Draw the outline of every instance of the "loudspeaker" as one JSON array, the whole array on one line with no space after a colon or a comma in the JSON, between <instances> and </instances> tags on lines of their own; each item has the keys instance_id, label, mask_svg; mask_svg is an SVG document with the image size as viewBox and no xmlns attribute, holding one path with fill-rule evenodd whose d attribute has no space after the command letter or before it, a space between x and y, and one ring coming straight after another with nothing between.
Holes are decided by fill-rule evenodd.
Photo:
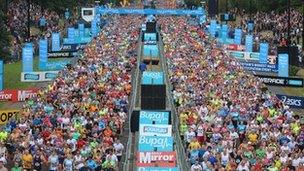
<instances>
[{"instance_id":1,"label":"loudspeaker","mask_svg":"<svg viewBox=\"0 0 304 171\"><path fill-rule=\"evenodd\" d=\"M146 25L146 32L149 33L156 33L156 21L152 22L147 22Z\"/></svg>"},{"instance_id":2,"label":"loudspeaker","mask_svg":"<svg viewBox=\"0 0 304 171\"><path fill-rule=\"evenodd\" d=\"M141 98L165 98L166 96L166 85L141 85Z\"/></svg>"},{"instance_id":3,"label":"loudspeaker","mask_svg":"<svg viewBox=\"0 0 304 171\"><path fill-rule=\"evenodd\" d=\"M208 9L209 15L213 16L217 15L218 11L218 0L209 0L208 3Z\"/></svg>"},{"instance_id":4,"label":"loudspeaker","mask_svg":"<svg viewBox=\"0 0 304 171\"><path fill-rule=\"evenodd\" d=\"M301 66L302 64L298 56L299 56L299 51L297 46L290 46L289 49L289 53L288 52L288 47L286 46L279 46L281 47L277 47L277 53L280 54L289 54L289 60L289 65L297 66Z\"/></svg>"},{"instance_id":5,"label":"loudspeaker","mask_svg":"<svg viewBox=\"0 0 304 171\"><path fill-rule=\"evenodd\" d=\"M139 131L139 122L140 112L135 110L134 110L131 115L131 117L130 128L132 133Z\"/></svg>"},{"instance_id":6,"label":"loudspeaker","mask_svg":"<svg viewBox=\"0 0 304 171\"><path fill-rule=\"evenodd\" d=\"M147 98L141 98L141 109L144 110L165 110L166 108L166 99L164 98L151 97Z\"/></svg>"}]
</instances>

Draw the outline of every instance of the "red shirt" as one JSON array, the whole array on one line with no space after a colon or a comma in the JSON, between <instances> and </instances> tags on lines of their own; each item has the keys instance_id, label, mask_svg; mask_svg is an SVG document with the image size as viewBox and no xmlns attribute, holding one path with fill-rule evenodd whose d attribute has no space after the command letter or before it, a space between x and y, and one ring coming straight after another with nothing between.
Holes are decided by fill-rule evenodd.
<instances>
[{"instance_id":1,"label":"red shirt","mask_svg":"<svg viewBox=\"0 0 304 171\"><path fill-rule=\"evenodd\" d=\"M80 149L84 147L86 143L87 142L82 139L80 139L78 140L76 145L77 149Z\"/></svg>"}]
</instances>

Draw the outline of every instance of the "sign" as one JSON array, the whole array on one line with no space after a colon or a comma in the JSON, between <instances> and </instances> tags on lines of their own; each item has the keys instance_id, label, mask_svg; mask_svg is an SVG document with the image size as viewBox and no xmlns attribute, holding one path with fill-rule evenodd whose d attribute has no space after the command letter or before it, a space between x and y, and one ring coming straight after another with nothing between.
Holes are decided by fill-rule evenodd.
<instances>
[{"instance_id":1,"label":"sign","mask_svg":"<svg viewBox=\"0 0 304 171\"><path fill-rule=\"evenodd\" d=\"M164 73L162 72L153 72L145 71L144 73L143 71L142 80L142 84L145 85L163 85L164 83Z\"/></svg>"},{"instance_id":2,"label":"sign","mask_svg":"<svg viewBox=\"0 0 304 171\"><path fill-rule=\"evenodd\" d=\"M85 35L85 28L84 24L80 23L78 24L79 36L80 37L84 37Z\"/></svg>"},{"instance_id":3,"label":"sign","mask_svg":"<svg viewBox=\"0 0 304 171\"><path fill-rule=\"evenodd\" d=\"M227 44L229 45L225 45L226 50L233 51L241 51L241 53L244 53L242 51L246 50L245 49L245 46L236 44Z\"/></svg>"},{"instance_id":4,"label":"sign","mask_svg":"<svg viewBox=\"0 0 304 171\"><path fill-rule=\"evenodd\" d=\"M270 76L256 75L254 75L258 77L260 81L268 85L281 86L300 87L303 87L304 80L300 78L281 77Z\"/></svg>"},{"instance_id":5,"label":"sign","mask_svg":"<svg viewBox=\"0 0 304 171\"><path fill-rule=\"evenodd\" d=\"M4 101L21 102L27 100L25 99L36 97L38 92L38 89L34 89L36 88L32 89L21 90L17 89L11 90L6 90L0 91L0 101Z\"/></svg>"},{"instance_id":6,"label":"sign","mask_svg":"<svg viewBox=\"0 0 304 171\"><path fill-rule=\"evenodd\" d=\"M12 118L18 116L20 111L18 110L3 110L5 111L0 111L0 125L4 125L5 124Z\"/></svg>"},{"instance_id":7,"label":"sign","mask_svg":"<svg viewBox=\"0 0 304 171\"><path fill-rule=\"evenodd\" d=\"M60 51L60 33L57 33L53 32L52 35L52 51Z\"/></svg>"},{"instance_id":8,"label":"sign","mask_svg":"<svg viewBox=\"0 0 304 171\"><path fill-rule=\"evenodd\" d=\"M173 152L138 152L137 155L137 159L136 163L137 167L176 167L176 153L175 151Z\"/></svg>"},{"instance_id":9,"label":"sign","mask_svg":"<svg viewBox=\"0 0 304 171\"><path fill-rule=\"evenodd\" d=\"M281 95L277 94L276 96L285 104L293 108L299 108L304 109L304 97L289 96L285 95Z\"/></svg>"},{"instance_id":10,"label":"sign","mask_svg":"<svg viewBox=\"0 0 304 171\"><path fill-rule=\"evenodd\" d=\"M39 69L42 70L46 70L46 66L48 61L48 44L47 40L43 39L39 40Z\"/></svg>"},{"instance_id":11,"label":"sign","mask_svg":"<svg viewBox=\"0 0 304 171\"><path fill-rule=\"evenodd\" d=\"M156 33L144 33L144 41L156 41L157 39Z\"/></svg>"},{"instance_id":12,"label":"sign","mask_svg":"<svg viewBox=\"0 0 304 171\"><path fill-rule=\"evenodd\" d=\"M178 167L170 167L172 168L168 167L138 167L137 171L179 171Z\"/></svg>"},{"instance_id":13,"label":"sign","mask_svg":"<svg viewBox=\"0 0 304 171\"><path fill-rule=\"evenodd\" d=\"M281 77L288 77L289 75L289 55L287 54L279 54L278 57L278 76Z\"/></svg>"},{"instance_id":14,"label":"sign","mask_svg":"<svg viewBox=\"0 0 304 171\"><path fill-rule=\"evenodd\" d=\"M97 21L95 18L91 21L91 27L92 31L91 29L93 37L96 37L98 34Z\"/></svg>"},{"instance_id":15,"label":"sign","mask_svg":"<svg viewBox=\"0 0 304 171\"><path fill-rule=\"evenodd\" d=\"M22 72L21 75L21 82L40 82L51 81L55 78L57 77L58 71L45 71L43 72Z\"/></svg>"},{"instance_id":16,"label":"sign","mask_svg":"<svg viewBox=\"0 0 304 171\"><path fill-rule=\"evenodd\" d=\"M55 62L49 62L46 67L48 70L53 71L62 70L68 63L69 65L69 61L57 61Z\"/></svg>"},{"instance_id":17,"label":"sign","mask_svg":"<svg viewBox=\"0 0 304 171\"><path fill-rule=\"evenodd\" d=\"M211 20L210 26L210 30L209 31L212 37L215 37L217 29L217 25L216 20Z\"/></svg>"},{"instance_id":18,"label":"sign","mask_svg":"<svg viewBox=\"0 0 304 171\"><path fill-rule=\"evenodd\" d=\"M46 20L44 16L43 15L40 19L39 23L40 27L45 27L46 25Z\"/></svg>"},{"instance_id":19,"label":"sign","mask_svg":"<svg viewBox=\"0 0 304 171\"><path fill-rule=\"evenodd\" d=\"M171 137L172 135L172 126L170 125L159 125L145 124L141 124L139 129L140 133L140 136L167 136Z\"/></svg>"},{"instance_id":20,"label":"sign","mask_svg":"<svg viewBox=\"0 0 304 171\"><path fill-rule=\"evenodd\" d=\"M154 58L158 57L159 53L158 45L144 45L143 48L143 55L146 57L150 57Z\"/></svg>"},{"instance_id":21,"label":"sign","mask_svg":"<svg viewBox=\"0 0 304 171\"><path fill-rule=\"evenodd\" d=\"M48 55L48 58L69 58L73 57L77 55L77 52L64 52L60 51L62 52L50 52L46 55Z\"/></svg>"},{"instance_id":22,"label":"sign","mask_svg":"<svg viewBox=\"0 0 304 171\"><path fill-rule=\"evenodd\" d=\"M145 15L192 15L201 16L205 14L204 10L201 8L199 8L195 10L190 10L172 9L139 9L121 8L104 8L100 6L98 7L96 7L96 13L99 14L103 15L106 14L122 14Z\"/></svg>"},{"instance_id":23,"label":"sign","mask_svg":"<svg viewBox=\"0 0 304 171\"><path fill-rule=\"evenodd\" d=\"M3 90L4 77L3 79L4 75L3 77L4 73L4 65L3 60L0 60L0 90Z\"/></svg>"},{"instance_id":24,"label":"sign","mask_svg":"<svg viewBox=\"0 0 304 171\"><path fill-rule=\"evenodd\" d=\"M269 64L261 64L257 63L245 62L240 62L241 66L246 70L250 71L263 72L275 72L276 74L277 70L277 65Z\"/></svg>"},{"instance_id":25,"label":"sign","mask_svg":"<svg viewBox=\"0 0 304 171\"><path fill-rule=\"evenodd\" d=\"M173 137L167 137L149 136L141 136L139 137L138 146L138 151L144 152L149 151L173 151Z\"/></svg>"},{"instance_id":26,"label":"sign","mask_svg":"<svg viewBox=\"0 0 304 171\"><path fill-rule=\"evenodd\" d=\"M249 21L247 27L249 32L253 31L254 27L254 25L253 21Z\"/></svg>"},{"instance_id":27,"label":"sign","mask_svg":"<svg viewBox=\"0 0 304 171\"><path fill-rule=\"evenodd\" d=\"M261 42L260 47L259 62L262 63L268 63L268 55L269 47L268 43L262 43Z\"/></svg>"},{"instance_id":28,"label":"sign","mask_svg":"<svg viewBox=\"0 0 304 171\"><path fill-rule=\"evenodd\" d=\"M253 36L251 35L246 35L245 43L246 51L247 52L252 52L253 50Z\"/></svg>"},{"instance_id":29,"label":"sign","mask_svg":"<svg viewBox=\"0 0 304 171\"><path fill-rule=\"evenodd\" d=\"M228 33L228 26L226 25L222 25L221 32L221 37L224 43L226 41Z\"/></svg>"},{"instance_id":30,"label":"sign","mask_svg":"<svg viewBox=\"0 0 304 171\"><path fill-rule=\"evenodd\" d=\"M240 29L235 29L234 40L235 44L241 45L242 39L242 30Z\"/></svg>"},{"instance_id":31,"label":"sign","mask_svg":"<svg viewBox=\"0 0 304 171\"><path fill-rule=\"evenodd\" d=\"M31 43L25 43L25 44L22 50L22 64L23 70L21 71L26 72L32 72L33 70L33 44Z\"/></svg>"},{"instance_id":32,"label":"sign","mask_svg":"<svg viewBox=\"0 0 304 171\"><path fill-rule=\"evenodd\" d=\"M76 51L81 50L85 48L86 46L86 44L63 44L61 47L61 52L78 52Z\"/></svg>"},{"instance_id":33,"label":"sign","mask_svg":"<svg viewBox=\"0 0 304 171\"><path fill-rule=\"evenodd\" d=\"M169 112L165 112L149 111L140 111L140 124L165 124L165 125L169 124Z\"/></svg>"}]
</instances>

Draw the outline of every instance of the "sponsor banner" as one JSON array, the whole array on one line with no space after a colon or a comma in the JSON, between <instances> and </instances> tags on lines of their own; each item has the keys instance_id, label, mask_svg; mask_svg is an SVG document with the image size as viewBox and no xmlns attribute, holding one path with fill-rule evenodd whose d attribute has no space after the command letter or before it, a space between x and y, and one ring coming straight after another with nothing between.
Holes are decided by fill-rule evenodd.
<instances>
[{"instance_id":1,"label":"sponsor banner","mask_svg":"<svg viewBox=\"0 0 304 171\"><path fill-rule=\"evenodd\" d=\"M289 55L287 54L279 54L278 57L278 76L283 77L288 77L289 75Z\"/></svg>"},{"instance_id":2,"label":"sponsor banner","mask_svg":"<svg viewBox=\"0 0 304 171\"><path fill-rule=\"evenodd\" d=\"M71 27L69 28L68 29L68 41L72 43L76 42L75 41L75 28Z\"/></svg>"},{"instance_id":3,"label":"sponsor banner","mask_svg":"<svg viewBox=\"0 0 304 171\"><path fill-rule=\"evenodd\" d=\"M232 56L239 59L255 61L259 61L259 57L260 53L252 52L235 51L229 51L228 49L228 53ZM275 63L276 65L276 56L272 55L269 55L267 59L268 60L268 64L274 65ZM231 47L230 44L229 47Z\"/></svg>"},{"instance_id":4,"label":"sponsor banner","mask_svg":"<svg viewBox=\"0 0 304 171\"><path fill-rule=\"evenodd\" d=\"M147 41L156 41L157 38L156 33L144 33L144 39L145 43Z\"/></svg>"},{"instance_id":5,"label":"sponsor banner","mask_svg":"<svg viewBox=\"0 0 304 171\"><path fill-rule=\"evenodd\" d=\"M48 60L48 43L46 39L42 39L40 40L39 41L39 69L42 70L46 70L46 66L48 61L47 58Z\"/></svg>"},{"instance_id":6,"label":"sponsor banner","mask_svg":"<svg viewBox=\"0 0 304 171\"><path fill-rule=\"evenodd\" d=\"M139 167L138 166L137 171L179 171L179 168L177 167L170 167L172 168L168 167Z\"/></svg>"},{"instance_id":7,"label":"sponsor banner","mask_svg":"<svg viewBox=\"0 0 304 171\"><path fill-rule=\"evenodd\" d=\"M2 110L4 111L0 111L0 125L4 125L5 124L11 119L14 117L16 117L14 118L18 117L20 111L18 110Z\"/></svg>"},{"instance_id":8,"label":"sponsor banner","mask_svg":"<svg viewBox=\"0 0 304 171\"><path fill-rule=\"evenodd\" d=\"M91 29L93 37L96 37L98 34L97 21L95 18L91 21L91 27L92 31Z\"/></svg>"},{"instance_id":9,"label":"sponsor banner","mask_svg":"<svg viewBox=\"0 0 304 171\"><path fill-rule=\"evenodd\" d=\"M79 23L78 26L79 33L79 37L84 37L85 35L85 27L83 23Z\"/></svg>"},{"instance_id":10,"label":"sponsor banner","mask_svg":"<svg viewBox=\"0 0 304 171\"><path fill-rule=\"evenodd\" d=\"M39 90L34 88L33 89L19 90L18 89L12 90L6 90L0 91L0 101L4 101L21 102L27 100L25 99L36 97Z\"/></svg>"},{"instance_id":11,"label":"sponsor banner","mask_svg":"<svg viewBox=\"0 0 304 171\"><path fill-rule=\"evenodd\" d=\"M59 51L61 52L50 52L46 55L48 55L48 58L69 58L73 57L77 55L77 52L65 52Z\"/></svg>"},{"instance_id":12,"label":"sponsor banner","mask_svg":"<svg viewBox=\"0 0 304 171\"><path fill-rule=\"evenodd\" d=\"M140 136L139 138L138 147L138 151L144 152L149 151L159 151L157 152L164 151L173 151L173 137L167 137L149 136Z\"/></svg>"},{"instance_id":13,"label":"sponsor banner","mask_svg":"<svg viewBox=\"0 0 304 171\"><path fill-rule=\"evenodd\" d=\"M165 125L169 124L169 112L165 112L151 111L140 111L140 124L165 124Z\"/></svg>"},{"instance_id":14,"label":"sponsor banner","mask_svg":"<svg viewBox=\"0 0 304 171\"><path fill-rule=\"evenodd\" d=\"M212 37L215 37L217 29L217 24L216 20L211 20L210 27L210 31L209 31Z\"/></svg>"},{"instance_id":15,"label":"sponsor banner","mask_svg":"<svg viewBox=\"0 0 304 171\"><path fill-rule=\"evenodd\" d=\"M233 44L229 44L225 46L228 51L245 51L245 46L243 45Z\"/></svg>"},{"instance_id":16,"label":"sponsor banner","mask_svg":"<svg viewBox=\"0 0 304 171\"><path fill-rule=\"evenodd\" d=\"M274 73L278 72L277 69L277 65L269 64L263 64L248 62L240 62L241 66L246 70L250 71L263 72L276 72Z\"/></svg>"},{"instance_id":17,"label":"sponsor banner","mask_svg":"<svg viewBox=\"0 0 304 171\"><path fill-rule=\"evenodd\" d=\"M32 72L33 70L33 44L31 43L25 43L25 45L22 50L22 64L23 70L21 71L26 72Z\"/></svg>"},{"instance_id":18,"label":"sponsor banner","mask_svg":"<svg viewBox=\"0 0 304 171\"><path fill-rule=\"evenodd\" d=\"M253 50L253 36L251 35L246 35L245 43L246 51L247 52L252 52Z\"/></svg>"},{"instance_id":19,"label":"sponsor banner","mask_svg":"<svg viewBox=\"0 0 304 171\"><path fill-rule=\"evenodd\" d=\"M202 15L204 16L200 16L199 19L199 24L201 25L205 23L206 21L206 15Z\"/></svg>"},{"instance_id":20,"label":"sponsor banner","mask_svg":"<svg viewBox=\"0 0 304 171\"><path fill-rule=\"evenodd\" d=\"M81 44L85 44L89 43L92 39L92 37L74 37L74 39L72 42L70 39L66 38L63 39L63 44L74 44L76 45Z\"/></svg>"},{"instance_id":21,"label":"sponsor banner","mask_svg":"<svg viewBox=\"0 0 304 171\"><path fill-rule=\"evenodd\" d=\"M252 22L248 22L247 29L248 27L248 31L253 31L254 27L254 23Z\"/></svg>"},{"instance_id":22,"label":"sponsor banner","mask_svg":"<svg viewBox=\"0 0 304 171\"><path fill-rule=\"evenodd\" d=\"M153 72L145 71L144 73L143 71L142 80L142 84L145 85L160 85L164 84L164 73L162 72Z\"/></svg>"},{"instance_id":23,"label":"sponsor banner","mask_svg":"<svg viewBox=\"0 0 304 171\"><path fill-rule=\"evenodd\" d=\"M161 125L145 124L141 124L139 129L140 131L140 136L160 136L169 137L167 136L171 137L172 135L172 126L170 125Z\"/></svg>"},{"instance_id":24,"label":"sponsor banner","mask_svg":"<svg viewBox=\"0 0 304 171\"><path fill-rule=\"evenodd\" d=\"M157 45L144 45L143 48L143 53L144 57L149 57L154 58L158 57L159 53L159 50Z\"/></svg>"},{"instance_id":25,"label":"sponsor banner","mask_svg":"<svg viewBox=\"0 0 304 171\"><path fill-rule=\"evenodd\" d=\"M52 51L60 51L60 33L53 32L52 35Z\"/></svg>"},{"instance_id":26,"label":"sponsor banner","mask_svg":"<svg viewBox=\"0 0 304 171\"><path fill-rule=\"evenodd\" d=\"M262 43L261 42L260 47L259 62L262 63L268 63L268 55L269 47L268 43Z\"/></svg>"},{"instance_id":27,"label":"sponsor banner","mask_svg":"<svg viewBox=\"0 0 304 171\"><path fill-rule=\"evenodd\" d=\"M21 75L21 82L40 82L51 81L55 78L57 77L58 71L45 71L43 72L22 72Z\"/></svg>"},{"instance_id":28,"label":"sponsor banner","mask_svg":"<svg viewBox=\"0 0 304 171\"><path fill-rule=\"evenodd\" d=\"M58 61L54 62L51 62L47 63L47 67L46 65L47 70L51 71L55 71L62 70L68 63L69 65L69 61Z\"/></svg>"},{"instance_id":29,"label":"sponsor banner","mask_svg":"<svg viewBox=\"0 0 304 171\"><path fill-rule=\"evenodd\" d=\"M240 29L235 29L235 31L234 40L235 44L241 45L242 37L242 30Z\"/></svg>"},{"instance_id":30,"label":"sponsor banner","mask_svg":"<svg viewBox=\"0 0 304 171\"><path fill-rule=\"evenodd\" d=\"M299 108L304 109L304 97L290 96L285 95L281 95L277 94L276 96L285 104L293 108Z\"/></svg>"},{"instance_id":31,"label":"sponsor banner","mask_svg":"<svg viewBox=\"0 0 304 171\"><path fill-rule=\"evenodd\" d=\"M61 52L78 52L76 51L81 50L85 48L86 44L86 43L82 44L63 44L61 47Z\"/></svg>"},{"instance_id":32,"label":"sponsor banner","mask_svg":"<svg viewBox=\"0 0 304 171\"><path fill-rule=\"evenodd\" d=\"M228 33L228 26L226 25L222 25L221 32L221 37L223 42L226 42L227 37Z\"/></svg>"},{"instance_id":33,"label":"sponsor banner","mask_svg":"<svg viewBox=\"0 0 304 171\"><path fill-rule=\"evenodd\" d=\"M254 75L258 77L260 81L268 85L281 86L299 87L303 87L304 80L300 78L296 78L282 77L268 76L258 75Z\"/></svg>"},{"instance_id":34,"label":"sponsor banner","mask_svg":"<svg viewBox=\"0 0 304 171\"><path fill-rule=\"evenodd\" d=\"M195 10L191 10L175 9L139 9L121 8L105 8L101 6L97 6L99 7L96 7L96 14L102 14L100 15L109 14L127 14L146 15L195 15L200 16L205 15L205 12L203 8L199 8Z\"/></svg>"},{"instance_id":35,"label":"sponsor banner","mask_svg":"<svg viewBox=\"0 0 304 171\"><path fill-rule=\"evenodd\" d=\"M137 167L176 167L176 153L175 151L173 152L137 152L137 159L136 163Z\"/></svg>"}]
</instances>

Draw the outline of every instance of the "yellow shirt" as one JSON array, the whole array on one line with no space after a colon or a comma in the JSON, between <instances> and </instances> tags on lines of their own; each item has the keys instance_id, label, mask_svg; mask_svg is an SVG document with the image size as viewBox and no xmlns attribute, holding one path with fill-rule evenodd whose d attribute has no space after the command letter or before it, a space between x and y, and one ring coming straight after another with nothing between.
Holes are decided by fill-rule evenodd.
<instances>
[{"instance_id":1,"label":"yellow shirt","mask_svg":"<svg viewBox=\"0 0 304 171\"><path fill-rule=\"evenodd\" d=\"M33 158L31 154L27 154L27 156L25 153L23 156L22 154L23 168L26 169L31 169L32 168Z\"/></svg>"},{"instance_id":2,"label":"yellow shirt","mask_svg":"<svg viewBox=\"0 0 304 171\"><path fill-rule=\"evenodd\" d=\"M257 134L253 133L250 133L248 136L249 141L253 143L256 143L257 142L257 138L258 138Z\"/></svg>"},{"instance_id":3,"label":"yellow shirt","mask_svg":"<svg viewBox=\"0 0 304 171\"><path fill-rule=\"evenodd\" d=\"M193 142L191 142L188 147L190 150L197 149L201 148L201 146L199 142L197 141Z\"/></svg>"}]
</instances>

